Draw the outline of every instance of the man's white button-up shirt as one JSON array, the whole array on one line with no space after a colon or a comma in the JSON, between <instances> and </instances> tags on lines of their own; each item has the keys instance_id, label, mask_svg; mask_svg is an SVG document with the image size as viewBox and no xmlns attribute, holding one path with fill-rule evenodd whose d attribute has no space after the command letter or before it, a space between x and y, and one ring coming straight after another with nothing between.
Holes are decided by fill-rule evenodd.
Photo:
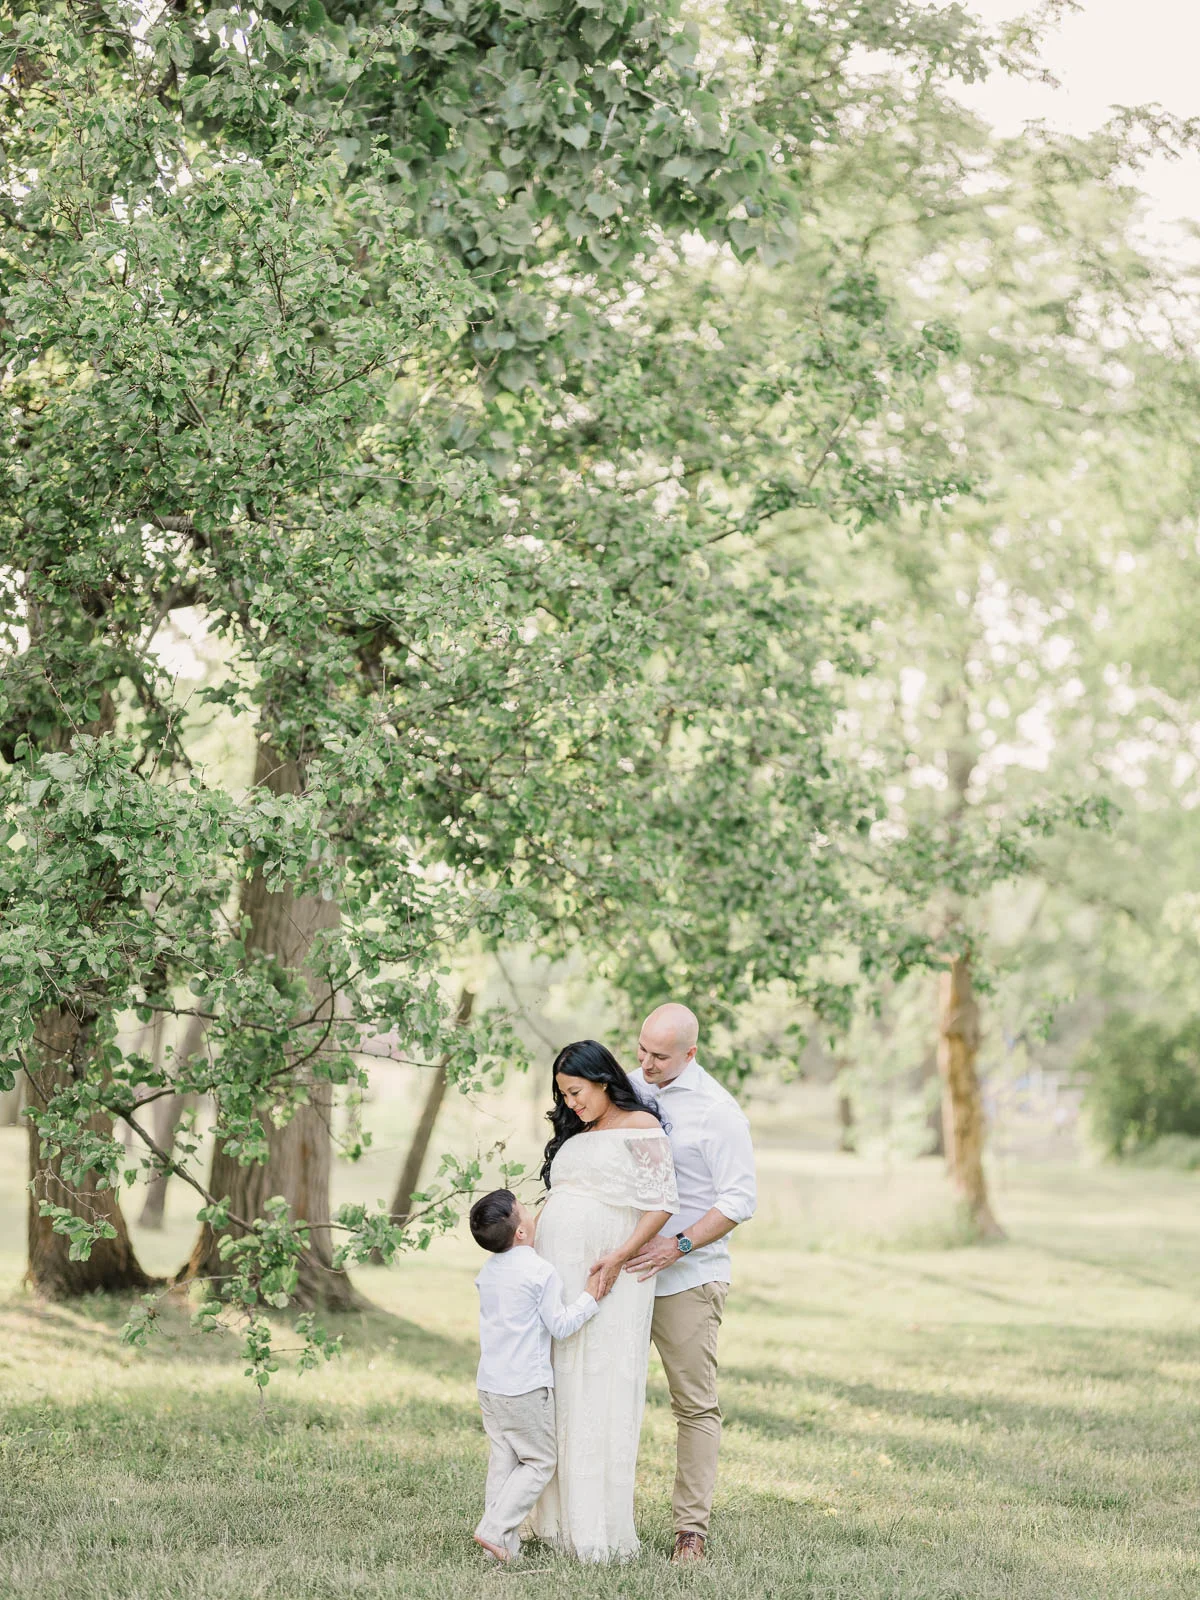
<instances>
[{"instance_id":1,"label":"man's white button-up shirt","mask_svg":"<svg viewBox=\"0 0 1200 1600\"><path fill-rule=\"evenodd\" d=\"M477 1388L500 1395L518 1395L554 1385L550 1338L568 1338L597 1312L597 1302L586 1290L567 1306L563 1302L563 1285L557 1270L531 1247L518 1245L490 1257L476 1277L480 1306L480 1360L477 1372Z\"/></svg>"},{"instance_id":2,"label":"man's white button-up shirt","mask_svg":"<svg viewBox=\"0 0 1200 1600\"><path fill-rule=\"evenodd\" d=\"M713 1207L739 1225L753 1217L756 1205L756 1178L749 1124L744 1112L727 1090L693 1060L675 1080L663 1087L647 1084L640 1069L629 1075L640 1097L658 1102L664 1118L675 1164L679 1208L661 1232L673 1236L686 1230ZM728 1236L697 1248L654 1278L657 1296L667 1296L710 1282L730 1282L731 1272Z\"/></svg>"}]
</instances>

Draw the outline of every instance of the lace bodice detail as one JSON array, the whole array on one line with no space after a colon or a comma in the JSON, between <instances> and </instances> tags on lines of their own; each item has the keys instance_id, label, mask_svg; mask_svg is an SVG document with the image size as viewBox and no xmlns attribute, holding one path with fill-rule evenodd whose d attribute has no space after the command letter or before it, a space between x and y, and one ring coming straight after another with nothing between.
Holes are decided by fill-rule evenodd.
<instances>
[{"instance_id":1,"label":"lace bodice detail","mask_svg":"<svg viewBox=\"0 0 1200 1600\"><path fill-rule=\"evenodd\" d=\"M658 1128L619 1128L579 1133L565 1143L554 1158L550 1174L550 1195L566 1191L583 1194L602 1203L650 1211L662 1210L673 1213L677 1208L677 1193L670 1144L665 1134Z\"/></svg>"}]
</instances>

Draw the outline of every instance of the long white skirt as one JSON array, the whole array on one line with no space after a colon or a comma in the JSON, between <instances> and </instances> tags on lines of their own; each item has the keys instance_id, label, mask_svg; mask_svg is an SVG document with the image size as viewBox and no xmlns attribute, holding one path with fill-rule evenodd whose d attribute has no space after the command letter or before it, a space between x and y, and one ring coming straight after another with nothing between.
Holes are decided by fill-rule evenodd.
<instances>
[{"instance_id":1,"label":"long white skirt","mask_svg":"<svg viewBox=\"0 0 1200 1600\"><path fill-rule=\"evenodd\" d=\"M553 1358L558 1456L557 1471L532 1513L533 1533L588 1562L634 1557L640 1547L634 1524L634 1480L645 1396L654 1291L654 1279L641 1283L624 1271L594 1317L572 1338L554 1342ZM635 1208L606 1204L577 1192L552 1190L538 1223L536 1249L559 1270L568 1302L582 1292L592 1262L628 1238L643 1214Z\"/></svg>"}]
</instances>

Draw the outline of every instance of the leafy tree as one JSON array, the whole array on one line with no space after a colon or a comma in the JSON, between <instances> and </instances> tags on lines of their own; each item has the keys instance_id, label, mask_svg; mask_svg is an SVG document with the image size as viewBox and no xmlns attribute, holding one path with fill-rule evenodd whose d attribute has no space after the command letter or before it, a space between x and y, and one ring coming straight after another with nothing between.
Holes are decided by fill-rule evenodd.
<instances>
[{"instance_id":1,"label":"leafy tree","mask_svg":"<svg viewBox=\"0 0 1200 1600\"><path fill-rule=\"evenodd\" d=\"M72 1119L129 1111L134 1089L166 1089L147 1062L112 1063L114 1020L127 1003L174 1007L177 982L204 994L206 959L243 964L230 1028L250 1044L248 1093L228 1050L228 1081L208 1058L175 1086L233 1096L224 1125L248 1158L265 1148L254 1099L297 1065L288 1054L290 1026L309 1026L326 997L308 994L307 1023L296 1022L297 980L268 958L251 973L245 930L226 927L230 897L248 867L242 910L296 924L303 903L328 904L317 883L323 853L333 859L318 802L295 794L272 764L250 835L222 827L225 798L189 770L179 713L151 650L155 631L173 606L203 598L216 625L258 638L271 615L270 561L281 543L272 508L286 504L307 547L306 512L330 525L320 500L325 475L356 465L364 430L382 417L397 367L414 351L460 336L464 309L456 276L411 238L376 173L347 190L343 166L276 105L276 145L253 162L186 144L177 117L146 89L154 60L109 15L90 37L56 16L26 14L12 75L22 92L12 138L37 173L8 229L9 463L16 488L7 531L13 602L7 693L11 796L26 803L12 881L10 1047L27 1068L44 1116L33 1150L35 1189L46 1171L58 1184ZM89 1228L54 1191L32 1267L50 1291L140 1280L135 1262L115 1273L101 1255L64 1281L48 1224L86 1244ZM112 1190L120 1156L98 1143L65 1178ZM62 906L44 901L47 850L71 891ZM92 1232L124 1231L109 1195ZM181 785L199 809L193 831L174 807ZM271 831L283 853L255 856L254 839ZM317 1073L296 1100L326 1095L329 1077ZM417 980L422 1015L437 1018L436 995ZM428 516L439 491L436 476L426 484L421 511ZM246 1011L267 1007L257 1044ZM291 885L308 878L317 894L295 898ZM260 663L255 688L266 698L272 686ZM241 59L228 49L235 96ZM23 1053L39 1040L40 1069Z\"/></svg>"},{"instance_id":2,"label":"leafy tree","mask_svg":"<svg viewBox=\"0 0 1200 1600\"><path fill-rule=\"evenodd\" d=\"M373 148L386 150L398 194L412 211L412 230L456 257L482 287L472 314L472 336L443 353L433 380L439 401L421 420L437 419L445 444L502 476L514 450L535 451L557 419L533 386L561 382L587 343L591 320L575 291L620 268L645 242L649 229L704 220L721 232L720 214L759 190L765 166L752 129L715 118L716 98L700 89L693 34L668 12L620 7L458 5L411 14L399 28L392 7L306 18L286 7L262 9L248 53L253 75L333 139L353 179ZM192 53L193 84L204 84L183 107L211 118L253 150L256 139L211 75L211 44L200 41ZM396 682L413 666L410 631L397 639L385 620L349 643L374 679L390 670ZM455 734L472 725L479 700L512 701L511 688L487 677L496 652L480 651L484 668L468 686ZM452 750L449 791L438 768L427 788L435 828L460 803L464 751ZM699 197L678 182L679 154L702 145L710 177ZM216 1239L204 1234L188 1268L195 1273L213 1267ZM493 719L482 733L482 759L490 762L498 729ZM211 1182L225 1188L238 1177L228 1164ZM285 1132L268 1168L284 1163ZM565 586L573 602L582 582L576 573ZM424 769L436 737L425 731ZM299 724L298 697L292 695L289 714ZM544 601L544 587L533 584L534 605ZM592 568L591 584L612 581ZM492 537L487 523L469 539ZM311 1128L308 1143L321 1142L321 1129ZM595 682L604 652L590 665ZM513 598L531 595L523 581Z\"/></svg>"},{"instance_id":3,"label":"leafy tree","mask_svg":"<svg viewBox=\"0 0 1200 1600\"><path fill-rule=\"evenodd\" d=\"M1087 1074L1085 1097L1094 1132L1108 1155L1118 1157L1145 1148L1166 1135L1200 1136L1200 1033L1194 1020L1173 1031L1157 1021L1116 1012L1100 1027L1080 1059L1080 1069Z\"/></svg>"},{"instance_id":4,"label":"leafy tree","mask_svg":"<svg viewBox=\"0 0 1200 1600\"><path fill-rule=\"evenodd\" d=\"M879 452L959 473L968 492L919 516L906 509L881 538L869 527L857 543L856 588L878 607L877 664L852 714L851 734L887 771L893 825L913 837L926 830L939 851L965 831L1075 808L1080 818L1107 818L1106 799L1122 793L1122 752L1134 728L1131 716L1114 714L1110 684L1120 672L1114 623L1129 607L1121 572L1129 549L1154 545L1166 507L1186 482L1164 466L1159 435L1168 396L1188 370L1183 343L1163 334L1178 298L1169 276L1132 243L1132 195L1116 179L1146 130L1139 121L1088 144L1047 139L1005 148L935 95L912 104L909 151L887 130L866 141L880 167L876 204L843 222L911 316L952 315L963 339L959 358L911 413L898 408L875 426ZM989 874L957 876L929 863L946 892L937 912L951 962L942 982L941 1056L948 1155L960 1191L985 1231L993 1227L981 1160L983 1124L975 1057L981 1032L972 974L998 958L1021 963L1020 946L1001 955ZM1069 905L1076 864L1113 849L1073 837L1069 843L1031 838L1002 872L1060 885ZM957 180L947 184L944 161L956 149ZM1049 998L1035 976L1036 1010ZM835 545L830 563L844 563L848 551Z\"/></svg>"},{"instance_id":5,"label":"leafy tree","mask_svg":"<svg viewBox=\"0 0 1200 1600\"><path fill-rule=\"evenodd\" d=\"M613 928L651 882L688 869L678 839L694 822L652 775L700 771L685 749L724 726L768 727L740 695L773 664L762 622L788 622L792 670L772 692L797 698L776 737L812 766L835 706L811 669L840 645L841 625L810 606L788 617L782 574L748 572L712 545L729 527L670 515L637 440L662 437L662 396L633 407L639 360L613 361L621 307L610 297L554 410L539 393L518 422L468 330L490 327L498 296L424 243L395 190L393 156L349 151L321 130L289 78L266 69L249 25L166 12L144 33L128 8L22 13L10 60L11 146L33 181L6 204L9 507L8 810L5 1055L32 1084L39 1282L52 1291L141 1281L128 1251L114 1270L92 1247L124 1231L112 1195L128 1164L107 1120L122 1118L150 1155L200 1190L205 1236L191 1266L247 1307L346 1295L333 1281L351 1252L394 1253L401 1237L385 1218L327 1214L323 1127L332 1084L349 1081L364 1029L449 1053L456 1078L504 1043L481 1026L448 1032L437 968L465 928L511 938L547 924ZM152 648L163 620L189 603L230 643L230 675L204 696L253 719L259 736L254 787L239 799L192 765L186 717ZM210 1094L218 1111L217 1167L206 1185L192 1170L193 1135L167 1153L141 1120L152 1102L175 1094ZM147 1019L167 1010L205 1023L205 1050L164 1063L116 1048L117 1021L133 1006ZM613 415L622 384L626 410L583 476L565 448L535 478L525 452ZM773 848L802 789L798 768L758 843ZM726 642L700 676L679 640ZM411 1221L416 1240L451 1214L436 1199ZM266 1382L270 1343L251 1327L251 1368ZM854 792L823 813L856 827ZM61 1239L82 1271L59 1279ZM82 1216L72 1196L87 1183L96 1207ZM205 71L182 78L198 39ZM721 849L741 848L735 812Z\"/></svg>"},{"instance_id":6,"label":"leafy tree","mask_svg":"<svg viewBox=\"0 0 1200 1600\"><path fill-rule=\"evenodd\" d=\"M904 970L930 943L904 916L954 850L922 842L885 873L863 851L882 820L874 776L838 754L839 674L860 672L867 619L805 551L774 538L784 516L863 528L955 494L960 475L928 455L896 463L877 449L880 418L918 398L955 339L941 323L904 327L890 292L828 232L808 237L803 295L736 266L693 271L676 235L686 226L763 263L804 244L791 202L809 203L816 162L791 78L769 119L741 115L752 86L735 70L700 68L694 35L659 12L463 5L415 14L172 9L152 18L111 5L20 12L9 62L6 138L31 184L3 201L6 293L9 619L4 1053L36 1087L34 1176L60 1183L42 1215L46 1286L66 1240L90 1284L138 1281L135 1262L104 1270L93 1246L123 1229L112 1194L128 1163L107 1122L122 1118L155 1162L199 1189L204 1229L189 1267L246 1307L349 1298L341 1268L357 1254L391 1255L452 1215L439 1191L400 1229L354 1208L329 1216L327 1110L365 1034L404 1041L461 1082L510 1048L488 1017L456 1030L438 982L446 952L463 938L587 941L629 993L686 983L725 1008L780 980L832 1015L847 1008L850 984L829 951L852 949L865 973ZM184 604L227 642L228 675L201 697L244 718L257 739L253 788L241 797L194 764L189 719L153 649L158 628ZM859 42L966 71L979 50L961 13L874 7L822 7L789 73L808 65L843 140L853 119L825 65ZM210 1094L220 1139L207 1182L187 1127L172 1155L143 1121L157 1098ZM202 1022L206 1049L161 1062L116 1048L117 1021L132 1009ZM972 883L1018 859L1001 831L965 852ZM269 1336L252 1323L247 1354L260 1383L271 1371ZM793 49L780 11L763 23L772 61ZM755 310L794 310L756 326L739 315L735 292ZM102 1214L81 1214L71 1195L85 1183ZM475 1181L470 1164L449 1167L449 1190Z\"/></svg>"}]
</instances>

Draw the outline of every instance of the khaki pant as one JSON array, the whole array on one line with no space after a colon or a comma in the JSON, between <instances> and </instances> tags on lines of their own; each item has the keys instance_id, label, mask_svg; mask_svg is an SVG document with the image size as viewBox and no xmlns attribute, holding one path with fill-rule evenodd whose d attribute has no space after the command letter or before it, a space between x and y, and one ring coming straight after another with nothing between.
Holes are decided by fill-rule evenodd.
<instances>
[{"instance_id":1,"label":"khaki pant","mask_svg":"<svg viewBox=\"0 0 1200 1600\"><path fill-rule=\"evenodd\" d=\"M726 1283L709 1283L655 1299L651 1336L665 1368L677 1429L677 1470L672 1499L675 1532L691 1531L707 1536L715 1485L722 1421L717 1392L717 1338L728 1288Z\"/></svg>"},{"instance_id":2,"label":"khaki pant","mask_svg":"<svg viewBox=\"0 0 1200 1600\"><path fill-rule=\"evenodd\" d=\"M520 1547L517 1530L531 1511L556 1470L557 1452L553 1390L546 1386L514 1397L478 1390L484 1428L491 1446L486 1485L484 1514L476 1530L477 1536L516 1554Z\"/></svg>"}]
</instances>

